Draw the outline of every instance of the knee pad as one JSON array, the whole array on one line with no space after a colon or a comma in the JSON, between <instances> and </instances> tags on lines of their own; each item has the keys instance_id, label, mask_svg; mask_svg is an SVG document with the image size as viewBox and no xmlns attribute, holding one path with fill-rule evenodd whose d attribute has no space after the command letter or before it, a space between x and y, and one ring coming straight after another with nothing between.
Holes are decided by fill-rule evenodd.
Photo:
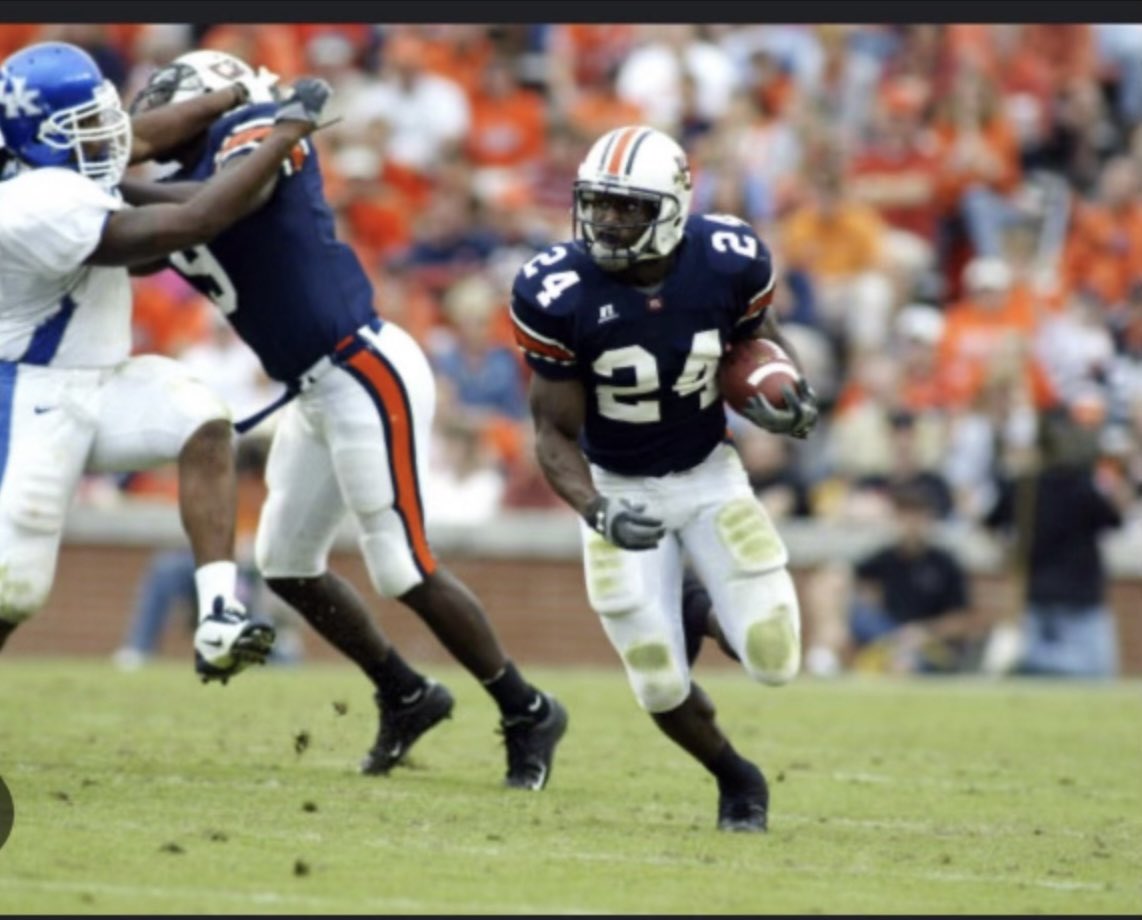
<instances>
[{"instance_id":1,"label":"knee pad","mask_svg":"<svg viewBox=\"0 0 1142 920\"><path fill-rule=\"evenodd\" d=\"M402 522L396 513L389 511L380 516L359 539L359 545L373 586L383 597L399 597L423 582L424 577L416 563Z\"/></svg>"},{"instance_id":2,"label":"knee pad","mask_svg":"<svg viewBox=\"0 0 1142 920\"><path fill-rule=\"evenodd\" d=\"M641 568L633 555L616 547L594 531L588 531L584 545L584 564L587 593L590 606L599 616L615 616L631 611L638 607L645 595Z\"/></svg>"},{"instance_id":3,"label":"knee pad","mask_svg":"<svg viewBox=\"0 0 1142 920\"><path fill-rule=\"evenodd\" d=\"M799 672L801 657L800 614L796 591L788 571L783 568L744 580L737 587L735 598L746 615L736 630L742 664L754 679L767 684L777 686L787 683Z\"/></svg>"},{"instance_id":4,"label":"knee pad","mask_svg":"<svg viewBox=\"0 0 1142 920\"><path fill-rule=\"evenodd\" d=\"M31 537L39 535L56 537L62 530L70 500L69 483L59 469L58 463L53 463L45 456L45 462L25 463L6 485L0 505L0 513L16 528L18 535L21 531Z\"/></svg>"},{"instance_id":5,"label":"knee pad","mask_svg":"<svg viewBox=\"0 0 1142 920\"><path fill-rule=\"evenodd\" d=\"M348 446L337 449L333 454L334 471L346 504L350 511L359 516L376 514L392 507L395 500L393 488L387 466L389 462L385 454L377 446L367 444L359 446Z\"/></svg>"},{"instance_id":6,"label":"knee pad","mask_svg":"<svg viewBox=\"0 0 1142 920\"><path fill-rule=\"evenodd\" d=\"M690 690L690 679L688 669L684 661L678 660L667 637L642 639L624 648L621 654L631 688L641 707L649 713L667 712L680 706L688 697Z\"/></svg>"},{"instance_id":7,"label":"knee pad","mask_svg":"<svg viewBox=\"0 0 1142 920\"><path fill-rule=\"evenodd\" d=\"M726 502L716 513L714 523L717 536L727 552L732 563L734 574L747 575L758 574L786 566L788 557L786 547L767 514L755 497L743 496Z\"/></svg>"},{"instance_id":8,"label":"knee pad","mask_svg":"<svg viewBox=\"0 0 1142 920\"><path fill-rule=\"evenodd\" d=\"M273 523L280 520L289 512L283 497L271 494L262 510L254 542L254 555L256 570L265 578L296 578L317 577L325 573L328 554L333 535L320 540L316 539L308 540L295 533L287 533Z\"/></svg>"}]
</instances>

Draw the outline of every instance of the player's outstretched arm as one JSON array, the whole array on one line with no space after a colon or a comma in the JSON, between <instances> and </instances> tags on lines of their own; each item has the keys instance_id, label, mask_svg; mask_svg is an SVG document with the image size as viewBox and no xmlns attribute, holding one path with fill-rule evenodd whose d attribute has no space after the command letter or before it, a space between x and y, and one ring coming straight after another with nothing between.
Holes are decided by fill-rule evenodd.
<instances>
[{"instance_id":1,"label":"player's outstretched arm","mask_svg":"<svg viewBox=\"0 0 1142 920\"><path fill-rule=\"evenodd\" d=\"M249 90L240 83L234 83L224 89L178 103L162 106L133 116L131 120L133 134L130 161L132 165L150 160L176 148L207 130L216 118L230 109L243 105L249 100Z\"/></svg>"},{"instance_id":2,"label":"player's outstretched arm","mask_svg":"<svg viewBox=\"0 0 1142 920\"><path fill-rule=\"evenodd\" d=\"M273 129L262 141L258 148L231 169L224 170L202 186L199 192L182 204L157 204L114 212L109 216L100 243L87 261L93 265L130 265L152 261L176 251L207 242L248 212L266 184L272 180L281 164L296 143L316 129L323 109L332 91L324 80L305 78L295 85L294 96L280 106Z\"/></svg>"},{"instance_id":3,"label":"player's outstretched arm","mask_svg":"<svg viewBox=\"0 0 1142 920\"><path fill-rule=\"evenodd\" d=\"M598 532L612 544L628 550L643 550L655 547L665 534L664 522L644 512L644 506L621 500L616 501L599 494L594 486L586 460L578 445L577 439L585 421L586 403L582 383L576 379L555 381L534 374L530 390L530 402L536 428L538 462L552 488Z\"/></svg>"}]
</instances>

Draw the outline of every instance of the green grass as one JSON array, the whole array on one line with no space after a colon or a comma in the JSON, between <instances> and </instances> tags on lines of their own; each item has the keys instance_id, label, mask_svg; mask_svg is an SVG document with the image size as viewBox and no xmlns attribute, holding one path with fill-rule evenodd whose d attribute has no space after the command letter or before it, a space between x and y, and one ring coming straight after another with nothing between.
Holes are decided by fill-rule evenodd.
<instances>
[{"instance_id":1,"label":"green grass","mask_svg":"<svg viewBox=\"0 0 1142 920\"><path fill-rule=\"evenodd\" d=\"M712 779L664 739L635 705L620 671L546 671L537 676L567 703L572 719L548 789L539 795L500 788L503 763L492 704L465 674L433 668L457 695L457 717L421 740L409 766L386 778L361 778L354 765L372 740L376 720L364 681L348 668L265 669L224 687L202 687L173 662L125 675L100 662L14 659L0 663L0 771L16 799L16 828L0 855L0 913L899 913L1140 913L1142 904L1142 686L802 679L781 691L755 685L734 671L698 671L738 749L759 759L772 784L770 833L726 836L713 830L716 793ZM294 741L304 731L310 744L299 754Z\"/></svg>"}]
</instances>

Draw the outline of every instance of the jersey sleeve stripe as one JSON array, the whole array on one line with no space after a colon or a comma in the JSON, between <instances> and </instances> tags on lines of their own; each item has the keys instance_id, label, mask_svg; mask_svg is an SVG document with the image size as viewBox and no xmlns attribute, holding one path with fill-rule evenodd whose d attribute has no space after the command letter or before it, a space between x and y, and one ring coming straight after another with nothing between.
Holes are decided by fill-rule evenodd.
<instances>
[{"instance_id":1,"label":"jersey sleeve stripe","mask_svg":"<svg viewBox=\"0 0 1142 920\"><path fill-rule=\"evenodd\" d=\"M529 327L520 320L514 309L509 308L509 313L512 320L517 344L525 350L531 350L545 356L569 362L573 362L575 358L574 352L563 344L554 339L542 335Z\"/></svg>"},{"instance_id":2,"label":"jersey sleeve stripe","mask_svg":"<svg viewBox=\"0 0 1142 920\"><path fill-rule=\"evenodd\" d=\"M218 153L219 158L223 157L236 148L255 143L260 141L271 132L272 127L268 125L258 125L244 130L237 131L228 136L221 146Z\"/></svg>"},{"instance_id":3,"label":"jersey sleeve stripe","mask_svg":"<svg viewBox=\"0 0 1142 920\"><path fill-rule=\"evenodd\" d=\"M549 345L534 339L517 326L514 329L517 344L526 354L559 363L569 365L574 363L574 356L564 349L558 346Z\"/></svg>"},{"instance_id":4,"label":"jersey sleeve stripe","mask_svg":"<svg viewBox=\"0 0 1142 920\"><path fill-rule=\"evenodd\" d=\"M743 316L737 320L737 325L753 319L759 316L772 301L775 287L775 275L771 274L769 282L766 286L752 298Z\"/></svg>"}]
</instances>

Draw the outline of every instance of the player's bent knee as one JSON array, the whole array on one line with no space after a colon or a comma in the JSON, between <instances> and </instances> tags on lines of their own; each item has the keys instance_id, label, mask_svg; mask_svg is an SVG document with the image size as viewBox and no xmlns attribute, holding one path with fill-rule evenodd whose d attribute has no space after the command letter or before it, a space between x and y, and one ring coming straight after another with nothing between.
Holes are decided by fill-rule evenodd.
<instances>
[{"instance_id":1,"label":"player's bent knee","mask_svg":"<svg viewBox=\"0 0 1142 920\"><path fill-rule=\"evenodd\" d=\"M688 673L682 662L677 661L670 644L664 638L645 640L629 646L621 653L631 687L641 707L650 713L662 713L677 708L686 700L690 691L690 682Z\"/></svg>"},{"instance_id":2,"label":"player's bent knee","mask_svg":"<svg viewBox=\"0 0 1142 920\"><path fill-rule=\"evenodd\" d=\"M745 632L745 652L742 658L743 664L753 679L771 686L780 686L792 680L800 670L800 638L793 618L787 610L777 609L771 617L755 621L748 626Z\"/></svg>"},{"instance_id":3,"label":"player's bent knee","mask_svg":"<svg viewBox=\"0 0 1142 920\"><path fill-rule=\"evenodd\" d=\"M373 588L384 597L395 598L401 596L423 582L424 578L414 559L403 532L393 532L394 528L386 528L378 532L362 535L359 542Z\"/></svg>"}]
</instances>

